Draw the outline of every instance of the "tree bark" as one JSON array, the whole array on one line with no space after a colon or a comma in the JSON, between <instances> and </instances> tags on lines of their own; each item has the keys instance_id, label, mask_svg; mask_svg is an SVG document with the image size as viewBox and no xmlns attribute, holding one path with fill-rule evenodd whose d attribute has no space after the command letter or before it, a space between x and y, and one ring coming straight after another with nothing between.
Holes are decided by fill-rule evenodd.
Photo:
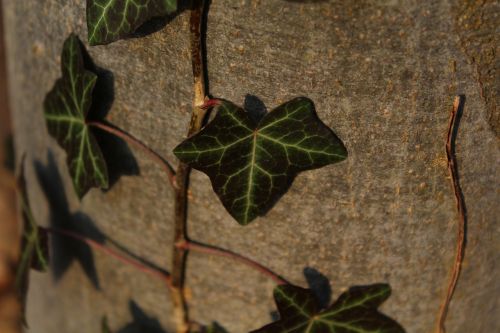
<instances>
[{"instance_id":1,"label":"tree bark","mask_svg":"<svg viewBox=\"0 0 500 333\"><path fill-rule=\"evenodd\" d=\"M12 131L10 113L8 102L5 50L3 24L3 13L0 7L0 331L7 333L17 333L21 332L21 321L22 313L21 306L16 288L16 270L19 260L20 238L20 225L16 210L17 210L16 180L11 170L12 156L9 156L12 152L10 148Z\"/></svg>"},{"instance_id":2,"label":"tree bark","mask_svg":"<svg viewBox=\"0 0 500 333\"><path fill-rule=\"evenodd\" d=\"M455 255L458 214L448 172L445 146L449 113L456 94L467 96L456 140L457 164L467 211L467 241L463 268L446 322L448 332L498 332L500 256L498 237L499 195L498 76L494 75L499 45L494 13L500 9L498 1L446 0L400 1L374 0L301 3L278 0L213 0L208 15L207 51L210 95L243 104L246 94L258 96L271 109L295 96L307 96L315 102L318 115L345 142L350 156L342 163L299 174L288 192L266 216L243 228L231 219L213 192L208 177L192 171L188 217L189 236L194 239L227 248L258 261L297 285L307 286L303 273L306 266L318 270L330 280L334 298L348 286L388 282L394 291L382 310L398 321L410 332L434 332L440 304L444 300ZM92 190L79 203L73 191L62 151L47 134L43 117L43 98L60 75L60 54L63 41L73 31L86 40L85 1L70 0L3 0L16 150L27 153L29 194L38 223L49 225L55 218L87 231L96 228L137 255L168 269L172 254L174 194L161 170L140 153L119 146L112 156L123 167L112 175L117 179L108 191ZM184 139L191 113L192 81L189 47L189 12L185 11L165 21L148 25L154 33L88 49L97 66L113 73L113 103L106 118L156 150L173 162L172 149ZM32 274L27 318L33 332L99 332L100 318L106 315L114 332L135 320L162 327L166 333L174 330L171 299L166 285L95 252L91 258L70 257L51 274ZM232 332L245 332L271 322L273 282L257 272L230 260L190 252L186 280L190 317L201 323L217 322ZM134 157L141 174L129 176L134 165Z\"/></svg>"}]
</instances>

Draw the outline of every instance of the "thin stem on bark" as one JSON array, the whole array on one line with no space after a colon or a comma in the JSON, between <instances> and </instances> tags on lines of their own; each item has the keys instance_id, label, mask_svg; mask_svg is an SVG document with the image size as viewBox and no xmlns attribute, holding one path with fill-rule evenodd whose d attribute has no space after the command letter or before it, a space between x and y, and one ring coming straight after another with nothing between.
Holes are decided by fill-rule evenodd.
<instances>
[{"instance_id":1,"label":"thin stem on bark","mask_svg":"<svg viewBox=\"0 0 500 333\"><path fill-rule=\"evenodd\" d=\"M175 180L175 173L172 167L169 162L165 160L162 156L136 138L120 129L112 126L107 125L101 122L92 121L85 123L89 126L95 127L100 129L106 132L116 136L122 139L130 145L136 147L142 151L155 162L158 163L167 175L169 182L175 190L177 187Z\"/></svg>"},{"instance_id":2,"label":"thin stem on bark","mask_svg":"<svg viewBox=\"0 0 500 333\"><path fill-rule=\"evenodd\" d=\"M188 239L187 230L187 205L190 167L181 162L178 167L176 177L176 182L178 186L175 197L175 209L174 244L172 262L172 293L174 305L175 317L177 324L177 333L185 333L189 331L189 317L187 303L184 294L184 278L186 263L187 253L185 249L177 247L176 244L184 242ZM204 55L202 35L203 18L205 7L205 0L191 0L190 30L190 42L192 62L193 78L193 87L194 93L192 114L188 131L188 136L193 135L201 129L206 111L203 107L206 95L205 71L204 66Z\"/></svg>"},{"instance_id":3,"label":"thin stem on bark","mask_svg":"<svg viewBox=\"0 0 500 333\"><path fill-rule=\"evenodd\" d=\"M200 243L195 241L186 240L183 242L177 244L177 247L187 250L212 255L229 258L244 264L256 270L265 275L271 279L279 285L288 284L286 280L265 266L251 259L231 251L217 247L205 244Z\"/></svg>"},{"instance_id":4,"label":"thin stem on bark","mask_svg":"<svg viewBox=\"0 0 500 333\"><path fill-rule=\"evenodd\" d=\"M85 237L77 233L67 230L55 228L41 228L49 233L56 234L71 238L79 241L86 244L94 249L99 251L116 259L123 263L133 267L140 271L160 279L165 282L170 289L171 287L171 278L169 274L163 270L145 265L138 261L127 257L118 252L99 243L91 239Z\"/></svg>"},{"instance_id":5,"label":"thin stem on bark","mask_svg":"<svg viewBox=\"0 0 500 333\"><path fill-rule=\"evenodd\" d=\"M456 135L458 128L459 113L463 110L464 100L464 96L456 96L454 102L449 121L448 128L446 146L446 151L448 163L448 170L450 174L451 180L456 201L456 207L458 215L457 228L457 235L456 252L446 296L439 310L437 333L446 333L445 325L448 309L456 287L461 271L463 259L465 251L467 218L465 204L462 191L460 185L454 146Z\"/></svg>"}]
</instances>

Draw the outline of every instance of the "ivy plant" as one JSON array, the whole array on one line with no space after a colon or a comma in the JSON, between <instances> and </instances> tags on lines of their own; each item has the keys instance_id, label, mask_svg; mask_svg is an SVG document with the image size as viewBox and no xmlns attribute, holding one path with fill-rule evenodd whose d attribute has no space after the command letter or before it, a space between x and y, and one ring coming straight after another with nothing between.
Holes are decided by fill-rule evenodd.
<instances>
[{"instance_id":1,"label":"ivy plant","mask_svg":"<svg viewBox=\"0 0 500 333\"><path fill-rule=\"evenodd\" d=\"M177 10L177 0L87 0L87 14L88 40L90 45L107 44L128 36L143 24L152 18L162 16L173 13Z\"/></svg>"},{"instance_id":2,"label":"ivy plant","mask_svg":"<svg viewBox=\"0 0 500 333\"><path fill-rule=\"evenodd\" d=\"M90 130L86 120L92 101L92 93L97 80L97 75L85 68L80 41L76 35L70 35L64 43L61 58L61 66L62 76L55 84L52 90L47 94L44 104L44 114L49 132L66 151L68 168L71 175L76 193L81 197L92 187L108 188L108 174L103 155L96 140Z\"/></svg>"},{"instance_id":3,"label":"ivy plant","mask_svg":"<svg viewBox=\"0 0 500 333\"><path fill-rule=\"evenodd\" d=\"M284 285L276 287L274 291L274 297L280 316L279 320L251 333L298 333L302 332L319 333L353 332L362 333L400 333L404 332L403 328L395 321L378 312L377 309L390 295L391 290L388 284L376 284L369 286L353 287L340 295L337 301L325 309L321 308L315 296L310 290L291 285Z\"/></svg>"},{"instance_id":4,"label":"ivy plant","mask_svg":"<svg viewBox=\"0 0 500 333\"><path fill-rule=\"evenodd\" d=\"M17 181L19 190L18 200L20 203L22 215L23 229L21 245L22 251L20 260L17 267L15 284L20 299L23 306L23 321L25 321L24 307L25 307L29 281L30 268L40 272L47 272L49 259L48 246L48 239L46 231L38 226L30 206L24 173L24 157L21 164L21 171Z\"/></svg>"},{"instance_id":5,"label":"ivy plant","mask_svg":"<svg viewBox=\"0 0 500 333\"><path fill-rule=\"evenodd\" d=\"M258 216L265 214L272 206L288 189L297 173L304 170L313 169L344 160L347 156L346 148L330 129L320 121L315 112L313 102L306 98L296 98L282 105L255 121L246 110L230 102L222 101L219 106L217 114L213 120L197 134L182 143L174 149L175 155L183 162L206 173L211 179L213 188L230 214L242 225L246 225Z\"/></svg>"},{"instance_id":6,"label":"ivy plant","mask_svg":"<svg viewBox=\"0 0 500 333\"><path fill-rule=\"evenodd\" d=\"M330 333L336 332L355 333L399 333L405 331L398 323L379 312L378 307L390 296L390 287L386 284L352 287L328 307L321 306L311 290L293 285L264 265L242 255L188 238L186 228L188 201L188 181L191 167L206 173L210 178L214 191L230 215L241 225L247 225L258 217L263 217L288 190L299 172L318 168L345 160L348 155L346 147L338 136L318 118L313 101L305 97L297 97L262 115L256 115L232 102L219 98L209 98L206 90L203 45L204 12L208 3L204 0L190 0L190 15L191 51L194 82L194 98L192 115L186 140L173 149L179 161L177 170L173 171L172 165L152 149L125 131L99 120L90 120L88 112L99 102L92 99L98 74L85 66L83 45L76 35L69 35L62 48L61 64L62 76L47 95L44 104L44 113L48 131L66 152L67 164L76 193L80 198L92 188L108 188L106 160L92 131L99 129L118 136L156 161L166 173L175 193L175 209L172 262L169 274L162 269L141 263L88 238L65 230L46 230L86 243L93 248L165 281L171 293L178 333L195 332L226 332L217 324L201 327L189 317L188 304L183 290L187 253L191 251L227 257L256 269L277 283L274 295L280 319L252 332L295 333L305 332ZM88 43L92 45L105 44L127 37L151 18L174 14L178 9L177 0L87 0ZM27 242L23 249L31 259L37 252L37 243ZM103 318L101 332L113 332ZM209 109L217 115L207 123L206 116ZM37 229L30 223L25 230L30 233Z\"/></svg>"}]
</instances>

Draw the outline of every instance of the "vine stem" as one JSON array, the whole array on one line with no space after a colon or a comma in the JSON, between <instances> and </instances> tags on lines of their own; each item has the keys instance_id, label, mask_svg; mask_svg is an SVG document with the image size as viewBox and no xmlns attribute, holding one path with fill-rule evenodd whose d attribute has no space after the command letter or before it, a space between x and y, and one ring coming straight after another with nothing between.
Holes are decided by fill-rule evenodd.
<instances>
[{"instance_id":1,"label":"vine stem","mask_svg":"<svg viewBox=\"0 0 500 333\"><path fill-rule=\"evenodd\" d=\"M165 282L169 288L172 288L171 283L171 276L167 273L159 269L154 268L143 264L138 261L131 259L112 249L91 239L85 237L77 233L67 230L55 228L49 228L39 227L48 233L57 234L74 239L86 244L91 247L97 250L118 260L123 263L133 267L144 273L148 274Z\"/></svg>"},{"instance_id":2,"label":"vine stem","mask_svg":"<svg viewBox=\"0 0 500 333\"><path fill-rule=\"evenodd\" d=\"M289 282L268 268L261 264L251 259L231 251L214 246L205 244L199 242L188 240L184 240L186 241L176 244L177 247L187 250L212 255L229 258L242 263L258 271L272 280L279 285L289 284Z\"/></svg>"},{"instance_id":3,"label":"vine stem","mask_svg":"<svg viewBox=\"0 0 500 333\"><path fill-rule=\"evenodd\" d=\"M178 167L176 175L176 182L177 186L175 198L174 235L172 259L172 295L174 307L174 315L177 325L177 333L187 333L189 330L189 317L188 308L184 292L184 288L187 253L185 249L174 246L188 240L187 227L187 214L188 196L189 176L191 171L189 166L181 162ZM191 0L190 27L190 43L192 63L193 79L193 88L194 92L192 113L188 131L188 137L196 133L201 129L206 111L203 107L207 93L206 90L202 28L205 8L206 0Z\"/></svg>"},{"instance_id":4,"label":"vine stem","mask_svg":"<svg viewBox=\"0 0 500 333\"><path fill-rule=\"evenodd\" d=\"M120 129L97 121L92 121L85 123L89 126L95 127L120 138L127 142L129 144L141 150L142 151L155 162L158 163L167 175L169 182L174 189L177 189L176 179L174 170L168 161L167 161L159 154L136 138Z\"/></svg>"},{"instance_id":5,"label":"vine stem","mask_svg":"<svg viewBox=\"0 0 500 333\"><path fill-rule=\"evenodd\" d=\"M439 310L437 333L446 333L445 322L451 300L453 296L461 271L465 249L466 237L465 233L467 224L465 204L462 191L460 186L454 146L455 139L458 128L458 114L463 107L464 101L464 96L455 96L454 103L451 112L448 127L446 146L446 151L448 163L448 170L450 175L456 201L456 207L458 214L458 232L457 237L456 252L446 296Z\"/></svg>"}]
</instances>

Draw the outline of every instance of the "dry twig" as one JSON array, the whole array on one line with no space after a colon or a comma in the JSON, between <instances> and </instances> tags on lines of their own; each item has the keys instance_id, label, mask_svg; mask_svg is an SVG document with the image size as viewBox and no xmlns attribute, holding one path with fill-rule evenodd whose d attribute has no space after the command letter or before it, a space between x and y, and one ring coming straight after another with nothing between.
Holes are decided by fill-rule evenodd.
<instances>
[{"instance_id":1,"label":"dry twig","mask_svg":"<svg viewBox=\"0 0 500 333\"><path fill-rule=\"evenodd\" d=\"M462 190L460 186L454 146L458 125L459 114L462 112L465 99L464 96L456 96L454 102L449 121L446 145L446 150L448 163L448 167L453 187L458 215L458 231L456 249L456 253L453 265L452 272L448 286L446 296L439 310L437 333L446 333L445 322L451 300L453 296L460 274L465 250L466 236L466 213Z\"/></svg>"}]
</instances>

